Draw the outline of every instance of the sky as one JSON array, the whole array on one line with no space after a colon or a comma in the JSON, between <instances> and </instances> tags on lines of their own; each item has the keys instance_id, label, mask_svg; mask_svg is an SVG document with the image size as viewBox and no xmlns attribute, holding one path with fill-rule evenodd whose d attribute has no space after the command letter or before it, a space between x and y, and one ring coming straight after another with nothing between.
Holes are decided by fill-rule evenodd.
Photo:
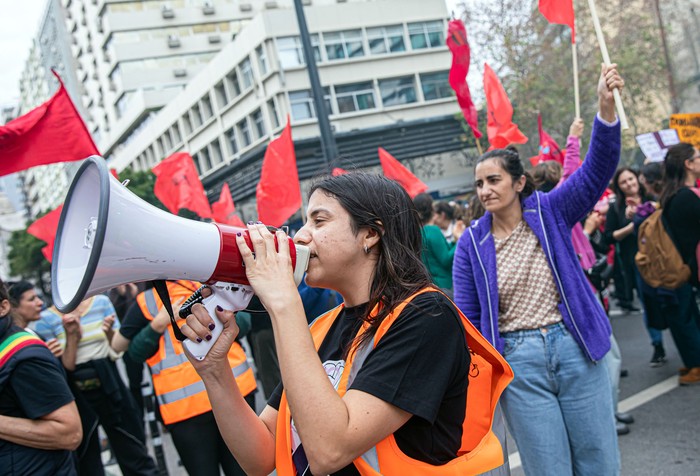
<instances>
[{"instance_id":1,"label":"sky","mask_svg":"<svg viewBox=\"0 0 700 476\"><path fill-rule=\"evenodd\" d=\"M0 0L3 12L0 16L0 72L0 106L19 100L19 79L27 59L32 42L38 31L40 19L44 12L47 0ZM449 11L457 11L458 0L445 0Z\"/></svg>"}]
</instances>

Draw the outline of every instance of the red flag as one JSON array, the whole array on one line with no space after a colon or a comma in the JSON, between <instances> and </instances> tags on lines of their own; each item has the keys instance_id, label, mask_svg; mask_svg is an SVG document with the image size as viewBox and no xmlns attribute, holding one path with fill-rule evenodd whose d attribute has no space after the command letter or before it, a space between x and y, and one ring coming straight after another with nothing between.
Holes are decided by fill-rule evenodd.
<instances>
[{"instance_id":1,"label":"red flag","mask_svg":"<svg viewBox=\"0 0 700 476\"><path fill-rule=\"evenodd\" d=\"M571 37L572 43L575 43L575 20L573 0L539 0L539 9L543 16L551 23L568 25L571 29Z\"/></svg>"},{"instance_id":2,"label":"red flag","mask_svg":"<svg viewBox=\"0 0 700 476\"><path fill-rule=\"evenodd\" d=\"M267 225L280 226L294 214L301 207L302 201L295 154L292 138L289 117L287 117L287 123L280 137L270 142L265 153L262 166L260 180L257 186L256 195L258 219Z\"/></svg>"},{"instance_id":3,"label":"red flag","mask_svg":"<svg viewBox=\"0 0 700 476\"><path fill-rule=\"evenodd\" d=\"M63 205L60 206L35 221L27 228L27 232L38 239L47 243L48 244L41 249L42 253L49 262L52 262L52 258L55 238L57 233L60 217Z\"/></svg>"},{"instance_id":4,"label":"red flag","mask_svg":"<svg viewBox=\"0 0 700 476\"><path fill-rule=\"evenodd\" d=\"M179 152L173 154L156 165L152 170L156 177L154 192L156 196L172 214L177 214L180 209L184 208L196 213L203 218L211 218L211 209L191 156L185 152Z\"/></svg>"},{"instance_id":5,"label":"red flag","mask_svg":"<svg viewBox=\"0 0 700 476\"><path fill-rule=\"evenodd\" d=\"M59 89L51 99L27 113L0 127L0 176L5 175L40 165L80 160L99 153L85 125L79 115L58 75L54 72L59 81Z\"/></svg>"},{"instance_id":6,"label":"red flag","mask_svg":"<svg viewBox=\"0 0 700 476\"><path fill-rule=\"evenodd\" d=\"M337 167L332 169L331 175L335 177L341 175L346 174L349 172L341 168Z\"/></svg>"},{"instance_id":7,"label":"red flag","mask_svg":"<svg viewBox=\"0 0 700 476\"><path fill-rule=\"evenodd\" d=\"M489 141L491 145L489 150L497 148L504 148L511 144L515 143L522 144L527 142L527 138L512 121L513 109L509 99L503 87L498 78L488 64L485 64L484 75L484 88L487 104L488 121L487 122L487 132Z\"/></svg>"},{"instance_id":8,"label":"red flag","mask_svg":"<svg viewBox=\"0 0 700 476\"><path fill-rule=\"evenodd\" d=\"M554 160L563 165L564 155L556 142L543 128L541 114L538 114L539 146L539 152L538 156L530 158L530 162L533 167L542 162Z\"/></svg>"},{"instance_id":9,"label":"red flag","mask_svg":"<svg viewBox=\"0 0 700 476\"><path fill-rule=\"evenodd\" d=\"M428 186L419 179L383 148L379 147L378 151L381 165L385 176L390 179L397 181L407 192L411 198L428 190Z\"/></svg>"},{"instance_id":10,"label":"red flag","mask_svg":"<svg viewBox=\"0 0 700 476\"><path fill-rule=\"evenodd\" d=\"M451 20L448 25L448 35L446 43L452 52L452 64L449 76L449 82L452 88L456 92L457 99L466 121L469 125L474 135L477 139L483 136L478 127L476 108L472 100L469 88L466 80L470 64L470 49L467 39L465 26L461 20Z\"/></svg>"},{"instance_id":11,"label":"red flag","mask_svg":"<svg viewBox=\"0 0 700 476\"><path fill-rule=\"evenodd\" d=\"M118 173L116 169L112 168L109 169L111 175L114 176L115 179L119 180Z\"/></svg>"},{"instance_id":12,"label":"red flag","mask_svg":"<svg viewBox=\"0 0 700 476\"><path fill-rule=\"evenodd\" d=\"M243 222L235 212L235 208L234 204L228 183L224 183L223 188L222 186L220 197L218 201L212 204L212 210L213 218L215 222L234 226L245 227Z\"/></svg>"}]
</instances>

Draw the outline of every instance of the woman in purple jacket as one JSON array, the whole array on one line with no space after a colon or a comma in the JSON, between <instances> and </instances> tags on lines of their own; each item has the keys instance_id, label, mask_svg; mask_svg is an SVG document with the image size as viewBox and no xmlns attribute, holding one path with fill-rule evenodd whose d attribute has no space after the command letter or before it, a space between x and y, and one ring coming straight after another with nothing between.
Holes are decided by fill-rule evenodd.
<instances>
[{"instance_id":1,"label":"woman in purple jacket","mask_svg":"<svg viewBox=\"0 0 700 476\"><path fill-rule=\"evenodd\" d=\"M587 160L564 184L548 193L536 192L515 151L501 149L488 152L479 159L475 172L475 184L478 196L487 211L485 215L465 231L458 244L453 269L455 303L506 358L514 370L515 379L504 393L501 401L511 433L515 438L526 474L536 476L571 474L615 475L620 470L610 384L606 366L598 363L610 349L611 327L581 268L571 240L571 229L594 206L616 169L620 153L620 129L615 113L612 89L622 89L624 82L614 66L603 67L598 87L599 112L595 120Z\"/></svg>"}]
</instances>

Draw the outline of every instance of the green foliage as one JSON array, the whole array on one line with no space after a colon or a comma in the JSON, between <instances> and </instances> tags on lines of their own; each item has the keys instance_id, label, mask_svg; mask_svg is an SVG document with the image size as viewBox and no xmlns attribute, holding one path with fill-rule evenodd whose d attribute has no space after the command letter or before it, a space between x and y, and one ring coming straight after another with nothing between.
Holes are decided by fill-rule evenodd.
<instances>
[{"instance_id":1,"label":"green foliage","mask_svg":"<svg viewBox=\"0 0 700 476\"><path fill-rule=\"evenodd\" d=\"M128 189L142 199L162 210L166 210L165 206L160 201L154 194L155 176L149 169L148 171L137 171L139 172L128 171L122 172L120 176L120 180L129 179Z\"/></svg>"},{"instance_id":2,"label":"green foliage","mask_svg":"<svg viewBox=\"0 0 700 476\"><path fill-rule=\"evenodd\" d=\"M18 276L25 280L37 283L45 295L50 295L50 291L47 278L50 273L50 264L44 257L41 251L46 243L27 233L25 229L12 232L9 242L8 260L11 276Z\"/></svg>"},{"instance_id":3,"label":"green foliage","mask_svg":"<svg viewBox=\"0 0 700 476\"><path fill-rule=\"evenodd\" d=\"M462 3L472 54L472 66L480 70L487 61L500 78L514 106L514 121L529 138L528 144L519 147L522 157L536 155L538 146L537 113L542 112L544 129L563 147L575 113L572 50L568 26L549 24L540 13L535 0L494 0L490 2L467 0ZM623 99L631 130L623 134L624 146L628 148L623 155L623 160L632 156L635 148L634 135L659 128L670 111L666 67L663 58L660 36L654 10L644 0L634 7L620 1L598 2L597 8L612 61L617 63L626 83ZM583 0L575 0L577 52L579 75L581 114L588 126L597 110L596 88L602 60L587 2ZM590 131L590 125L584 135L584 147Z\"/></svg>"}]
</instances>

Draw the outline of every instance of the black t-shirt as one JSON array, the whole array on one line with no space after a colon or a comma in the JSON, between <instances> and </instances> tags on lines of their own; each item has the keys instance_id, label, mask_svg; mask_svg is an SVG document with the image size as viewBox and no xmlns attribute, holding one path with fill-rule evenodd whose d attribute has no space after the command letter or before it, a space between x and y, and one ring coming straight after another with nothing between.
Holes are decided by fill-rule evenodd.
<instances>
[{"instance_id":1,"label":"black t-shirt","mask_svg":"<svg viewBox=\"0 0 700 476\"><path fill-rule=\"evenodd\" d=\"M673 235L674 241L684 262L689 264L691 268L692 274L691 282L697 284L698 264L695 258L697 244L700 240L700 199L693 191L686 187L679 190L671 199L668 203L663 212L669 226Z\"/></svg>"},{"instance_id":2,"label":"black t-shirt","mask_svg":"<svg viewBox=\"0 0 700 476\"><path fill-rule=\"evenodd\" d=\"M49 350L45 349L47 359L31 359L20 362L13 371L6 386L0 393L0 414L7 416L34 419L44 416L75 400L67 384L65 373ZM19 445L0 438L0 473L23 475L27 474L38 475L71 475L76 474L72 452L64 450L43 450Z\"/></svg>"},{"instance_id":3,"label":"black t-shirt","mask_svg":"<svg viewBox=\"0 0 700 476\"><path fill-rule=\"evenodd\" d=\"M349 388L366 392L413 415L394 435L400 449L407 455L415 459L436 465L444 464L454 458L460 446L464 418L470 356L465 337L465 332L454 306L440 293L427 293L418 296L406 307L369 355ZM347 345L357 334L366 306L344 309L330 329L319 350L319 355L332 381L339 379L345 364L343 355ZM267 403L275 409L279 409L282 387L280 383ZM353 464L337 472L333 476L359 475Z\"/></svg>"}]
</instances>

